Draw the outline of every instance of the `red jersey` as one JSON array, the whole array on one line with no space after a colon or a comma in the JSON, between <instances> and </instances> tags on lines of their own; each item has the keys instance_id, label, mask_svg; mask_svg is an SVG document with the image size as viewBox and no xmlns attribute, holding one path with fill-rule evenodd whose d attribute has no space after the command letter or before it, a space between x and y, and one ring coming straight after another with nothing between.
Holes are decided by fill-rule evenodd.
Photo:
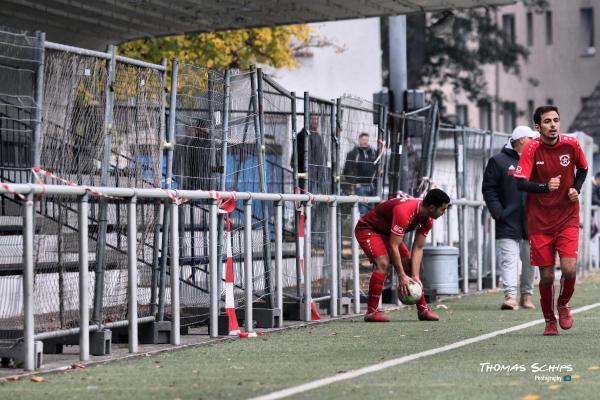
<instances>
[{"instance_id":1,"label":"red jersey","mask_svg":"<svg viewBox=\"0 0 600 400\"><path fill-rule=\"evenodd\" d=\"M527 198L528 230L530 234L551 234L570 226L579 227L579 202L572 202L568 197L569 189L573 187L575 176L575 168L582 169L587 169L588 165L579 143L576 138L565 135L559 135L558 141L553 145L545 144L537 137L526 144L521 155L515 174L515 178L522 178L533 182L546 183L552 178L560 175L560 185L557 190L545 193L528 193Z\"/></svg>"},{"instance_id":2,"label":"red jersey","mask_svg":"<svg viewBox=\"0 0 600 400\"><path fill-rule=\"evenodd\" d=\"M408 199L398 198L396 199L388 200L380 203L360 219L359 223L366 224L374 231L379 234L388 236L391 234L401 236L410 231L416 230L426 236L432 228L433 220L429 217L424 217L419 214L419 210L421 203L421 199Z\"/></svg>"}]
</instances>

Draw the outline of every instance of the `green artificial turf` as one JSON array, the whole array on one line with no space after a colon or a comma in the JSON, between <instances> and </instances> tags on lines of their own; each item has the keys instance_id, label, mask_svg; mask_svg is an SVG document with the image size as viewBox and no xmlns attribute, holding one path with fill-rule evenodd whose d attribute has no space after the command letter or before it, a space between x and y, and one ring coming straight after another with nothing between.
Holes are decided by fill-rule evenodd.
<instances>
[{"instance_id":1,"label":"green artificial turf","mask_svg":"<svg viewBox=\"0 0 600 400\"><path fill-rule=\"evenodd\" d=\"M221 343L131 360L117 362L65 373L44 375L46 382L36 383L26 380L0 385L0 399L143 399L229 399L248 398L433 348L541 318L540 310L499 311L502 293L497 292L456 298L443 302L447 309L437 308L441 322L418 322L414 308L389 313L393 321L386 324L366 324L359 318L268 334L263 337ZM521 399L528 395L543 398L596 398L600 392L600 369L594 369L600 362L600 308L575 315L574 328L556 337L542 337L542 324L447 352L413 361L382 371L307 392L293 398L312 398L377 399L395 395L415 399ZM600 275L578 283L571 305L575 308L600 301ZM568 373L532 373L530 365L537 362L573 366L572 382L550 383L536 382L534 376L564 376ZM509 373L481 373L482 362L507 365L524 364L528 371Z\"/></svg>"}]
</instances>

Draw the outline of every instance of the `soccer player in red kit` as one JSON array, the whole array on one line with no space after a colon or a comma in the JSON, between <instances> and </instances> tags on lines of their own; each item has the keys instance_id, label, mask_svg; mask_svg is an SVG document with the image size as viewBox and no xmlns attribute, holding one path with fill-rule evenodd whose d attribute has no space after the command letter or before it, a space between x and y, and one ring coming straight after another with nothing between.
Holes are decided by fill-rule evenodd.
<instances>
[{"instance_id":1,"label":"soccer player in red kit","mask_svg":"<svg viewBox=\"0 0 600 400\"><path fill-rule=\"evenodd\" d=\"M399 278L399 290L401 296L407 295L409 291L409 285L411 281L417 281L422 285L419 276L426 236L433 226L433 220L442 216L449 206L450 198L446 193L439 189L431 189L423 199L406 199L398 198L382 202L360 219L355 228L355 236L358 242L369 258L376 266L371 276L369 286L368 309L364 319L368 322L388 322L390 318L378 311L379 302L390 263L394 265ZM440 318L426 304L425 297L421 295L421 301L417 304L418 318L423 321L436 321ZM410 231L416 231L412 247L412 257L403 241L404 234Z\"/></svg>"},{"instance_id":2,"label":"soccer player in red kit","mask_svg":"<svg viewBox=\"0 0 600 400\"><path fill-rule=\"evenodd\" d=\"M555 255L558 251L562 275L560 281L561 289L557 300L558 320L561 329L570 329L573 323L568 303L574 292L576 279L576 263L578 251L579 227L579 193L587 174L588 165L579 143L574 137L560 134L560 117L557 107L549 105L536 108L533 117L535 127L540 133L540 137L528 142L524 148L514 176L517 180L518 188L528 192L527 201L528 226L531 251L531 265L539 265L541 279L539 286L541 307L546 323L544 335L559 335L554 310L554 271Z\"/></svg>"}]
</instances>

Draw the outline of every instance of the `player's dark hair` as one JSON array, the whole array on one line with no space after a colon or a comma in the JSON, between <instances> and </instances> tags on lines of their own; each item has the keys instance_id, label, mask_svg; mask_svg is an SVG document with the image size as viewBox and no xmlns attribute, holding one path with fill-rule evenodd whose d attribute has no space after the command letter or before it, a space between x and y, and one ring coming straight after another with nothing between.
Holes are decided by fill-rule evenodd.
<instances>
[{"instance_id":1,"label":"player's dark hair","mask_svg":"<svg viewBox=\"0 0 600 400\"><path fill-rule=\"evenodd\" d=\"M594 177L596 179L600 178L600 172L597 172Z\"/></svg>"},{"instance_id":2,"label":"player's dark hair","mask_svg":"<svg viewBox=\"0 0 600 400\"><path fill-rule=\"evenodd\" d=\"M547 105L536 108L533 115L533 120L535 124L540 125L541 123L541 116L545 113L549 112L554 111L560 116L558 109L559 108L554 105Z\"/></svg>"},{"instance_id":3,"label":"player's dark hair","mask_svg":"<svg viewBox=\"0 0 600 400\"><path fill-rule=\"evenodd\" d=\"M445 192L440 189L434 188L429 191L423 199L423 203L426 205L433 205L437 208L441 207L445 204L450 204L450 198Z\"/></svg>"},{"instance_id":4,"label":"player's dark hair","mask_svg":"<svg viewBox=\"0 0 600 400\"><path fill-rule=\"evenodd\" d=\"M367 136L368 138L369 134L365 132L361 132L363 133L360 133L358 137L360 138L366 136Z\"/></svg>"}]
</instances>

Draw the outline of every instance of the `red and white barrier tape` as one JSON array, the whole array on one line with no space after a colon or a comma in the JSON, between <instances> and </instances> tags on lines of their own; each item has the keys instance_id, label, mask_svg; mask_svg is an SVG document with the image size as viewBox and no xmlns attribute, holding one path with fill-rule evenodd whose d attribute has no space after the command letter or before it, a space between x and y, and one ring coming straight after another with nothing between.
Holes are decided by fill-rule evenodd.
<instances>
[{"instance_id":1,"label":"red and white barrier tape","mask_svg":"<svg viewBox=\"0 0 600 400\"><path fill-rule=\"evenodd\" d=\"M244 338L260 336L264 335L263 333L251 332L241 332L236 315L234 293L234 267L232 249L232 241L230 215L235 209L236 205L236 194L232 191L232 196L219 204L219 210L225 214L226 222L226 238L225 242L226 254L225 283L225 309L228 320L228 335L233 336L237 336ZM219 192L211 192L211 198L215 199L219 199Z\"/></svg>"},{"instance_id":2,"label":"red and white barrier tape","mask_svg":"<svg viewBox=\"0 0 600 400\"><path fill-rule=\"evenodd\" d=\"M0 186L5 190L6 190L11 193L16 197L20 199L23 202L27 204L32 204L32 201L28 200L27 197L13 189L9 184L2 182L0 182Z\"/></svg>"},{"instance_id":3,"label":"red and white barrier tape","mask_svg":"<svg viewBox=\"0 0 600 400\"><path fill-rule=\"evenodd\" d=\"M82 187L86 191L95 195L109 199L117 199L117 198L98 191L93 189L89 186L85 185L79 185L72 181L68 179L63 178L39 167L33 167L31 170L36 179L37 183L41 185L43 189L41 190L45 191L45 183L40 175L63 183L69 186Z\"/></svg>"},{"instance_id":4,"label":"red and white barrier tape","mask_svg":"<svg viewBox=\"0 0 600 400\"><path fill-rule=\"evenodd\" d=\"M232 243L230 219L230 213L226 211L226 238L225 242L226 254L225 285L225 309L228 320L228 335L233 336L241 334L235 310L234 291L234 277L233 266Z\"/></svg>"},{"instance_id":5,"label":"red and white barrier tape","mask_svg":"<svg viewBox=\"0 0 600 400\"><path fill-rule=\"evenodd\" d=\"M300 211L299 220L298 234L299 242L299 256L301 272L300 282L302 289L305 285L304 276L304 267L305 269L304 261L305 263L304 257L305 235L305 216L303 212L304 211ZM321 318L315 303L311 300L311 320L320 320Z\"/></svg>"}]
</instances>

